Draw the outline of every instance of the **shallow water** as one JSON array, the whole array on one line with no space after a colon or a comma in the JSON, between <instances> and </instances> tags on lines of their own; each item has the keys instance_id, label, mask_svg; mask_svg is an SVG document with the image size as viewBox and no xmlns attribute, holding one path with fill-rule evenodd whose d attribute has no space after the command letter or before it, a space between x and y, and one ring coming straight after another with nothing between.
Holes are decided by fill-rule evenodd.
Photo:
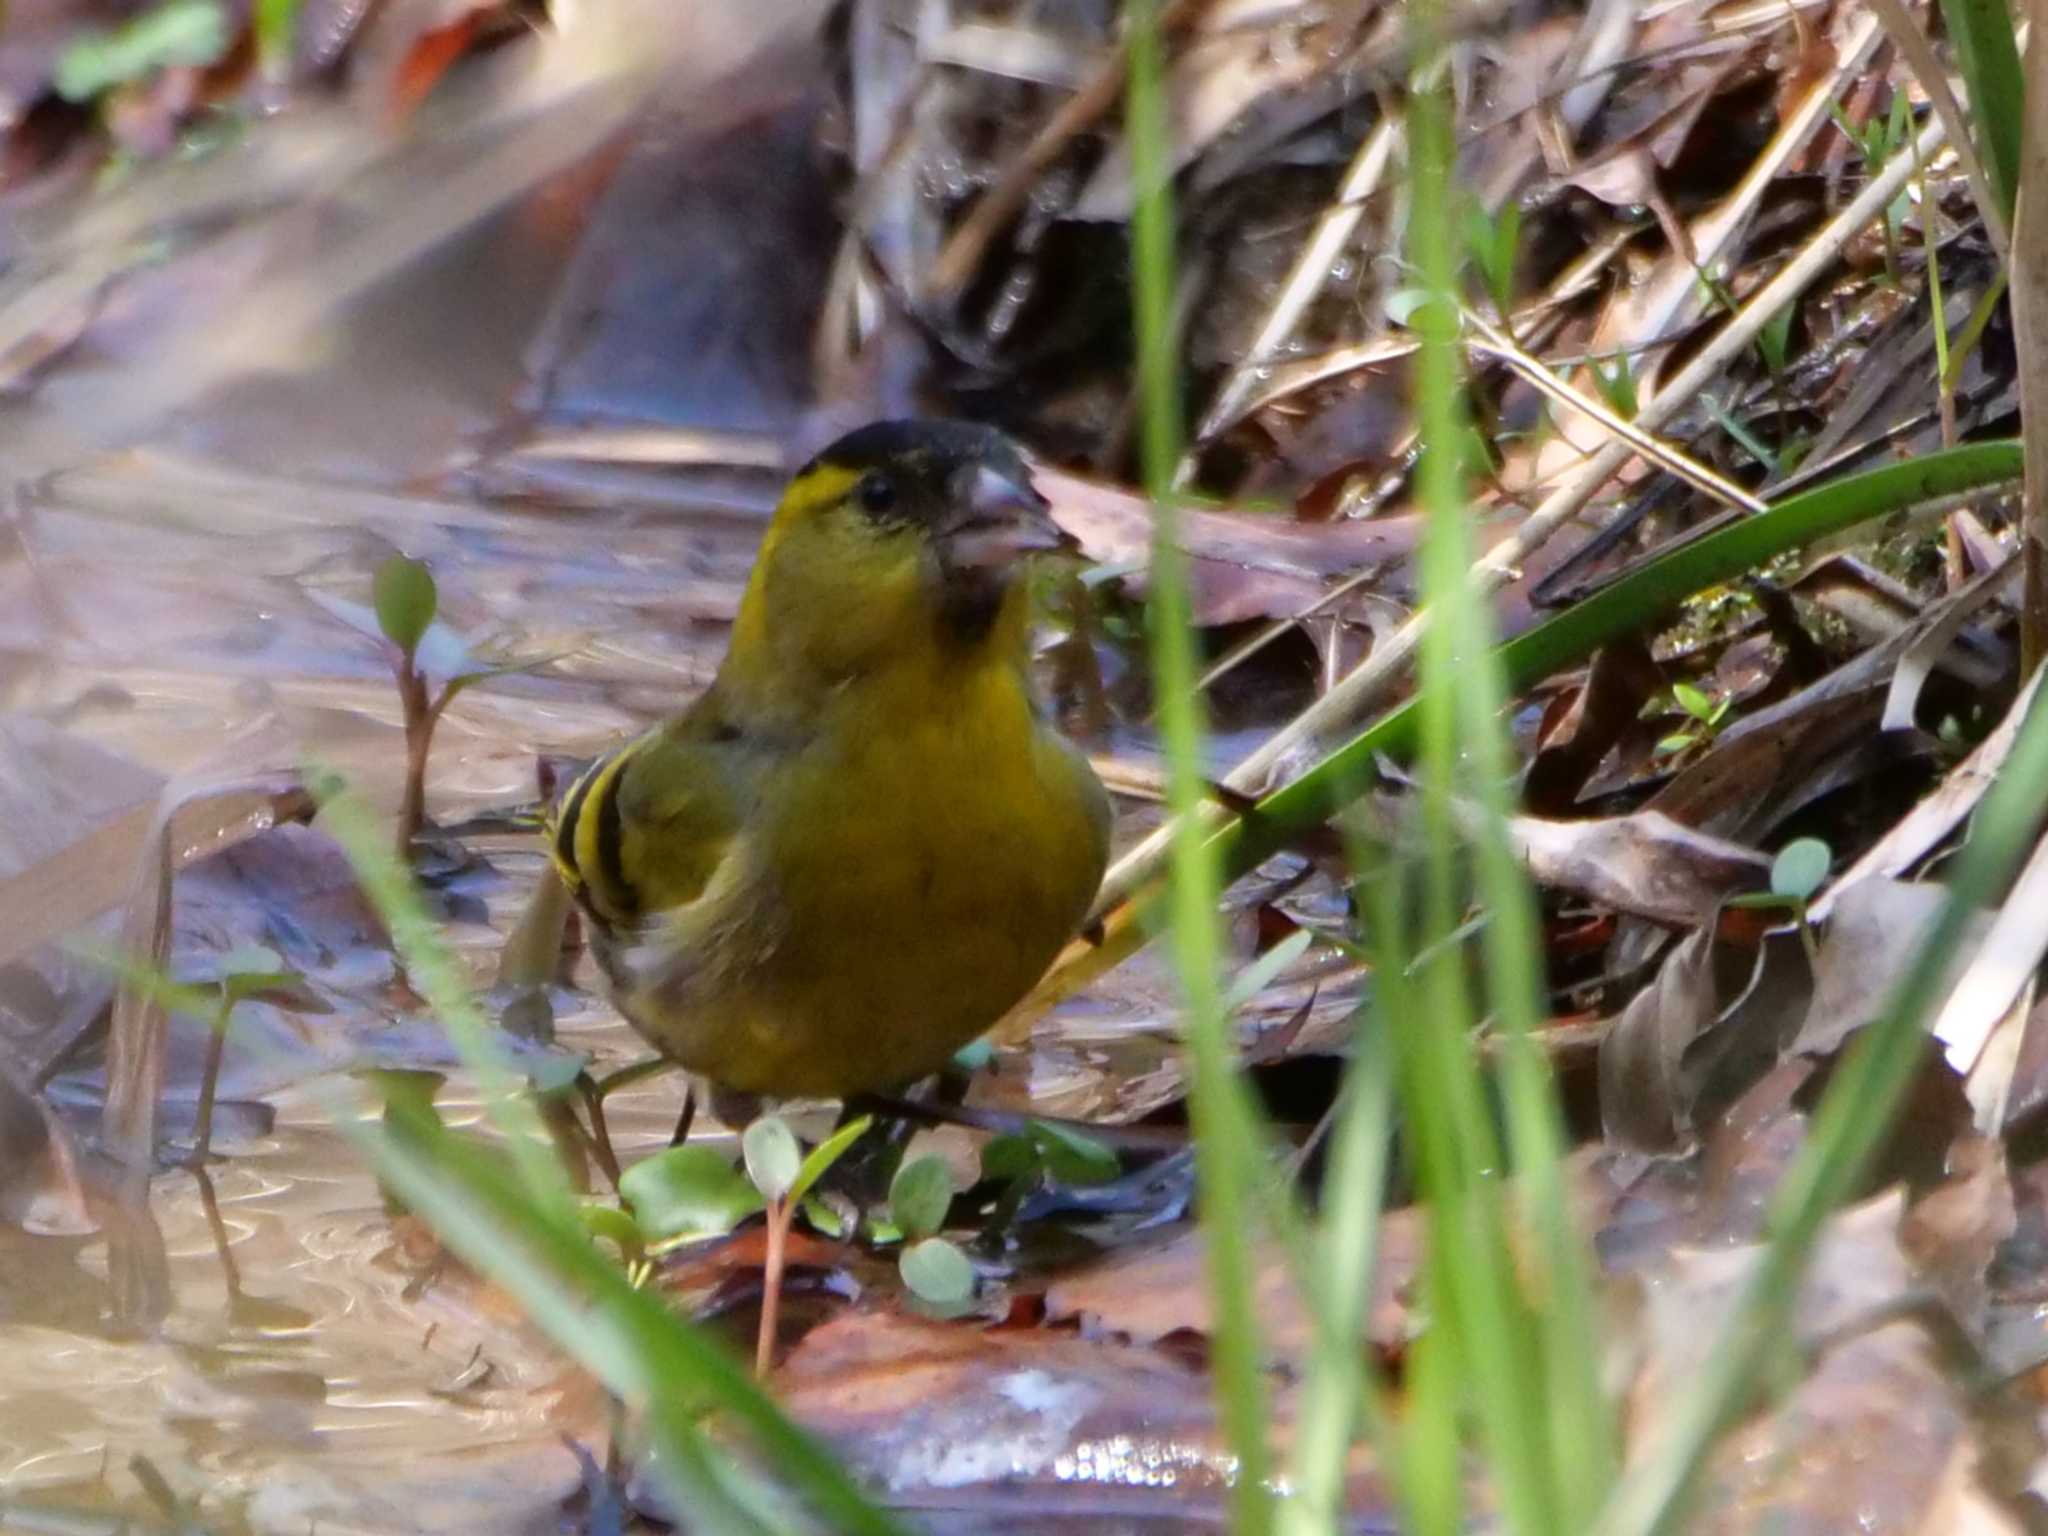
<instances>
[{"instance_id":1,"label":"shallow water","mask_svg":"<svg viewBox=\"0 0 2048 1536\"><path fill-rule=\"evenodd\" d=\"M413 1221L393 1218L353 1144L331 1123L332 1078L264 1095L276 1118L264 1135L227 1135L206 1178L175 1169L153 1180L143 1216L110 1219L102 1233L81 1240L0 1233L0 1356L6 1363L0 1402L0 1528L13 1529L24 1508L140 1507L132 1458L145 1457L213 1530L296 1532L556 1529L556 1508L581 1475L560 1436L601 1444L606 1422L595 1386L529 1327L511 1301L449 1260ZM629 1159L664 1144L675 1116L675 1082L658 1080L616 1093L607 1117L620 1154ZM558 1020L563 1042L608 1069L645 1054L617 1018L594 1006ZM476 1119L477 1105L459 1072L436 1099L452 1125ZM471 954L483 974L496 956L473 936ZM325 1017L312 1025L345 1031L358 1021ZM191 1092L174 1065L172 1093Z\"/></svg>"},{"instance_id":2,"label":"shallow water","mask_svg":"<svg viewBox=\"0 0 2048 1536\"><path fill-rule=\"evenodd\" d=\"M131 1241L0 1235L0 1490L21 1505L136 1504L131 1457L143 1456L212 1523L281 1531L507 1529L548 1514L579 1475L558 1434L588 1438L604 1428L598 1395L519 1320L516 1308L455 1268L432 1271L433 1244L394 1225L352 1147L329 1122L317 1082L266 1094L276 1122L252 1137L231 1112L210 1193L182 1170L157 1178ZM243 773L305 755L338 765L388 804L400 755L395 699L374 646L317 605L319 592L361 598L368 571L392 541L431 559L450 619L468 635L515 634L521 655L563 654L544 671L471 690L448 713L433 762L431 812L443 820L532 798L536 752L588 753L699 684L711 665L759 522L716 514L686 523L596 514L559 515L256 481L193 466L134 462L60 481L18 504L0 577L7 704L165 774ZM207 950L288 920L322 943L337 931L320 912L193 872L172 963L203 968ZM490 915L449 929L484 984L539 863L536 850L507 843L490 866L458 882ZM662 1143L674 1121L677 1085L658 1079L615 1096L609 1121L623 1155ZM380 1001L374 962L336 985L346 1013L297 1020L309 1040L387 1030L401 1013ZM569 995L560 1038L608 1069L645 1053L610 1012ZM173 1052L171 1095L190 1099L192 1040ZM458 1075L438 1100L452 1121L465 1116L465 1085ZM115 1273L153 1294L133 1303Z\"/></svg>"}]
</instances>

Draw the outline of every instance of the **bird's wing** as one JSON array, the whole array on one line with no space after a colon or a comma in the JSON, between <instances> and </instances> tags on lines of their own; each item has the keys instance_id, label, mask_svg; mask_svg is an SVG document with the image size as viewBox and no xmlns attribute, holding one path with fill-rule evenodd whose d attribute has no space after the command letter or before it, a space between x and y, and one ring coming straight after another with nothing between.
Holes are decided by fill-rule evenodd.
<instances>
[{"instance_id":1,"label":"bird's wing","mask_svg":"<svg viewBox=\"0 0 2048 1536\"><path fill-rule=\"evenodd\" d=\"M754 776L752 743L718 716L709 696L695 709L631 742L593 764L563 798L553 842L556 858L571 889L588 911L612 927L638 926L697 899L731 851L744 822Z\"/></svg>"}]
</instances>

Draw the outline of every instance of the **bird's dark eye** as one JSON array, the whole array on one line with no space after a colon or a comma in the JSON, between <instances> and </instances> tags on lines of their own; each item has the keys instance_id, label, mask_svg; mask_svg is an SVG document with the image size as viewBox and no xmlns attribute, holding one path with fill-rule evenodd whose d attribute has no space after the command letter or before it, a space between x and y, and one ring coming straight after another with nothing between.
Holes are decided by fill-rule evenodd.
<instances>
[{"instance_id":1,"label":"bird's dark eye","mask_svg":"<svg viewBox=\"0 0 2048 1536\"><path fill-rule=\"evenodd\" d=\"M879 472L866 474L855 487L855 497L862 510L871 515L885 514L896 505L898 497L897 487L891 478Z\"/></svg>"}]
</instances>

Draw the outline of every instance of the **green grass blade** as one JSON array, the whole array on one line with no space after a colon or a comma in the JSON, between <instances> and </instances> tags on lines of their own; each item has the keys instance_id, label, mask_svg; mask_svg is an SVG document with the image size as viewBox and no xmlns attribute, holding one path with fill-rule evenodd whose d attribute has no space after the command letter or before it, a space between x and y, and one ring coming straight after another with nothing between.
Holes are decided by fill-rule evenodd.
<instances>
[{"instance_id":1,"label":"green grass blade","mask_svg":"<svg viewBox=\"0 0 2048 1536\"><path fill-rule=\"evenodd\" d=\"M1213 1359L1220 1413L1237 1465L1232 1497L1233 1528L1245 1536L1268 1530L1271 1518L1263 1351L1254 1304L1251 1192L1263 1177L1265 1161L1254 1111L1239 1075L1220 984L1220 860L1194 813L1206 797L1197 665L1186 568L1171 488L1180 451L1182 411L1173 321L1175 265L1169 130L1158 0L1131 0L1126 9L1129 63L1125 126L1136 195L1132 231L1142 456L1155 519L1149 622L1154 685L1172 809L1179 825L1169 877L1170 940L1184 996L1196 1162L1216 1318Z\"/></svg>"},{"instance_id":2,"label":"green grass blade","mask_svg":"<svg viewBox=\"0 0 2048 1536\"><path fill-rule=\"evenodd\" d=\"M532 1200L559 1216L572 1212L576 1198L524 1078L512 1063L425 906L416 879L386 846L388 839L360 801L346 792L326 797L321 808L322 824L344 849L369 900L384 921L410 984L427 1002L476 1079L486 1116L507 1144ZM333 778L308 771L308 783Z\"/></svg>"},{"instance_id":3,"label":"green grass blade","mask_svg":"<svg viewBox=\"0 0 2048 1536\"><path fill-rule=\"evenodd\" d=\"M1369 1385L1361 1346L1374 1288L1374 1270L1388 1173L1393 1077L1389 1038L1396 1021L1381 995L1373 1007L1360 1011L1354 1058L1346 1073L1336 1115L1322 1197L1323 1218L1314 1245L1319 1284L1312 1294L1318 1343L1303 1388L1288 1481L1294 1492L1279 1508L1278 1529L1286 1536L1322 1536L1341 1527L1348 1457Z\"/></svg>"},{"instance_id":4,"label":"green grass blade","mask_svg":"<svg viewBox=\"0 0 2048 1536\"><path fill-rule=\"evenodd\" d=\"M1128 74L1125 129L1135 190L1131 228L1132 280L1142 471L1147 490L1164 507L1181 451L1184 418L1174 308L1176 282L1175 221L1172 190L1171 135L1158 0L1130 0L1126 7Z\"/></svg>"},{"instance_id":5,"label":"green grass blade","mask_svg":"<svg viewBox=\"0 0 2048 1536\"><path fill-rule=\"evenodd\" d=\"M1419 1180L1431 1210L1429 1269L1460 1382L1479 1423L1493 1484L1511 1529L1532 1536L1567 1530L1550 1451L1546 1362L1516 1269L1501 1192L1504 1171L1471 1038L1479 1020L1462 944L1440 942L1464 923L1466 865L1456 810L1458 797L1476 787L1471 732L1496 736L1498 699L1489 695L1468 706L1475 671L1489 656L1467 575L1471 562L1464 460L1472 430L1463 409L1456 248L1451 108L1434 3L1421 0L1410 9L1411 37L1424 71L1409 98L1412 206L1407 243L1424 300L1410 321L1421 343L1415 370L1422 455L1417 468L1417 494L1430 523L1420 559L1422 592L1436 619L1422 636L1417 717L1424 853L1423 1008L1403 1029L1408 1065L1404 1098Z\"/></svg>"},{"instance_id":6,"label":"green grass blade","mask_svg":"<svg viewBox=\"0 0 2048 1536\"><path fill-rule=\"evenodd\" d=\"M2025 81L2017 49L2013 18L2005 0L1942 0L1941 10L1951 36L1968 96L1969 117L1974 121L1986 170L2010 229L2013 220L2019 183Z\"/></svg>"},{"instance_id":7,"label":"green grass blade","mask_svg":"<svg viewBox=\"0 0 2048 1536\"><path fill-rule=\"evenodd\" d=\"M1543 1015L1544 958L1535 897L1508 835L1514 769L1505 724L1509 695L1489 609L1466 580L1474 556L1458 447L1470 439L1460 389L1453 231L1463 226L1426 186L1433 169L1448 189L1452 149L1449 103L1440 91L1415 98L1410 111L1416 162L1417 263L1426 289L1441 299L1417 325L1427 327L1417 375L1425 444L1418 485L1432 524L1422 559L1423 594L1436 618L1421 641L1422 689L1418 702L1431 866L1453 871L1460 840L1452 807L1457 796L1478 815L1469 836L1483 921L1479 934L1487 1003L1503 1037L1501 1100L1517 1218L1538 1237L1533 1252L1490 1277L1493 1327L1527 1324L1534 1346L1527 1380L1503 1375L1490 1415L1496 1433L1537 1427L1543 1501L1525 1512L1523 1528L1580 1532L1607 1494L1617 1460L1616 1431L1599 1380L1593 1281L1583 1239L1574 1227L1564 1175L1566 1140L1554 1084L1532 1037ZM1429 940L1447 951L1439 960L1463 1000L1463 943L1444 941L1465 928L1462 906L1439 910ZM1489 1235L1485 1246L1497 1261L1510 1250ZM1466 1361L1468 1370L1486 1371L1483 1357ZM1468 1168L1465 1177L1485 1178L1489 1169Z\"/></svg>"},{"instance_id":8,"label":"green grass blade","mask_svg":"<svg viewBox=\"0 0 2048 1536\"><path fill-rule=\"evenodd\" d=\"M1469 603L1458 624L1468 629L1459 692L1461 740L1472 772L1468 792L1479 817L1473 839L1480 897L1489 917L1479 936L1492 1010L1502 1041L1500 1080L1517 1213L1535 1236L1533 1288L1541 1299L1532 1309L1541 1351L1551 1478L1562 1530L1582 1531L1608 1492L1618 1461L1618 1434L1600 1383L1594 1280L1583 1236L1574 1225L1565 1173L1566 1139L1552 1075L1533 1039L1543 1013L1542 939L1534 892L1508 838L1510 763L1504 732L1506 696L1495 653L1486 647L1484 615Z\"/></svg>"},{"instance_id":9,"label":"green grass blade","mask_svg":"<svg viewBox=\"0 0 2048 1536\"><path fill-rule=\"evenodd\" d=\"M1459 1431L1463 1405L1459 1394L1454 1346L1443 1331L1428 1331L1409 1346L1405 1376L1407 1404L1398 1431L1397 1485L1403 1509L1402 1536L1465 1536L1468 1529L1463 1518L1463 1458ZM1421 1303L1431 1315L1439 1311L1434 1269L1425 1271Z\"/></svg>"}]
</instances>

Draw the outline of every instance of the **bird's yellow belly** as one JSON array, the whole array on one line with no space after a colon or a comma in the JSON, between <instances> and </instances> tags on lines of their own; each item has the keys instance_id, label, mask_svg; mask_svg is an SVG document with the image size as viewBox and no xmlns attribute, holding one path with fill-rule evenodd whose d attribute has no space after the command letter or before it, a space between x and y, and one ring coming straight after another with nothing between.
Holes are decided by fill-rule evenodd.
<instances>
[{"instance_id":1,"label":"bird's yellow belly","mask_svg":"<svg viewBox=\"0 0 2048 1536\"><path fill-rule=\"evenodd\" d=\"M996 699L979 707L842 737L838 751L791 759L776 790L790 808L776 841L752 849L754 889L734 910L750 916L692 940L704 952L674 968L671 980L634 1010L637 1022L686 1067L730 1088L774 1096L830 1096L899 1086L934 1070L989 1027L1031 987L1076 928L1100 879L1103 848L1092 780L1034 720L1022 700Z\"/></svg>"}]
</instances>

